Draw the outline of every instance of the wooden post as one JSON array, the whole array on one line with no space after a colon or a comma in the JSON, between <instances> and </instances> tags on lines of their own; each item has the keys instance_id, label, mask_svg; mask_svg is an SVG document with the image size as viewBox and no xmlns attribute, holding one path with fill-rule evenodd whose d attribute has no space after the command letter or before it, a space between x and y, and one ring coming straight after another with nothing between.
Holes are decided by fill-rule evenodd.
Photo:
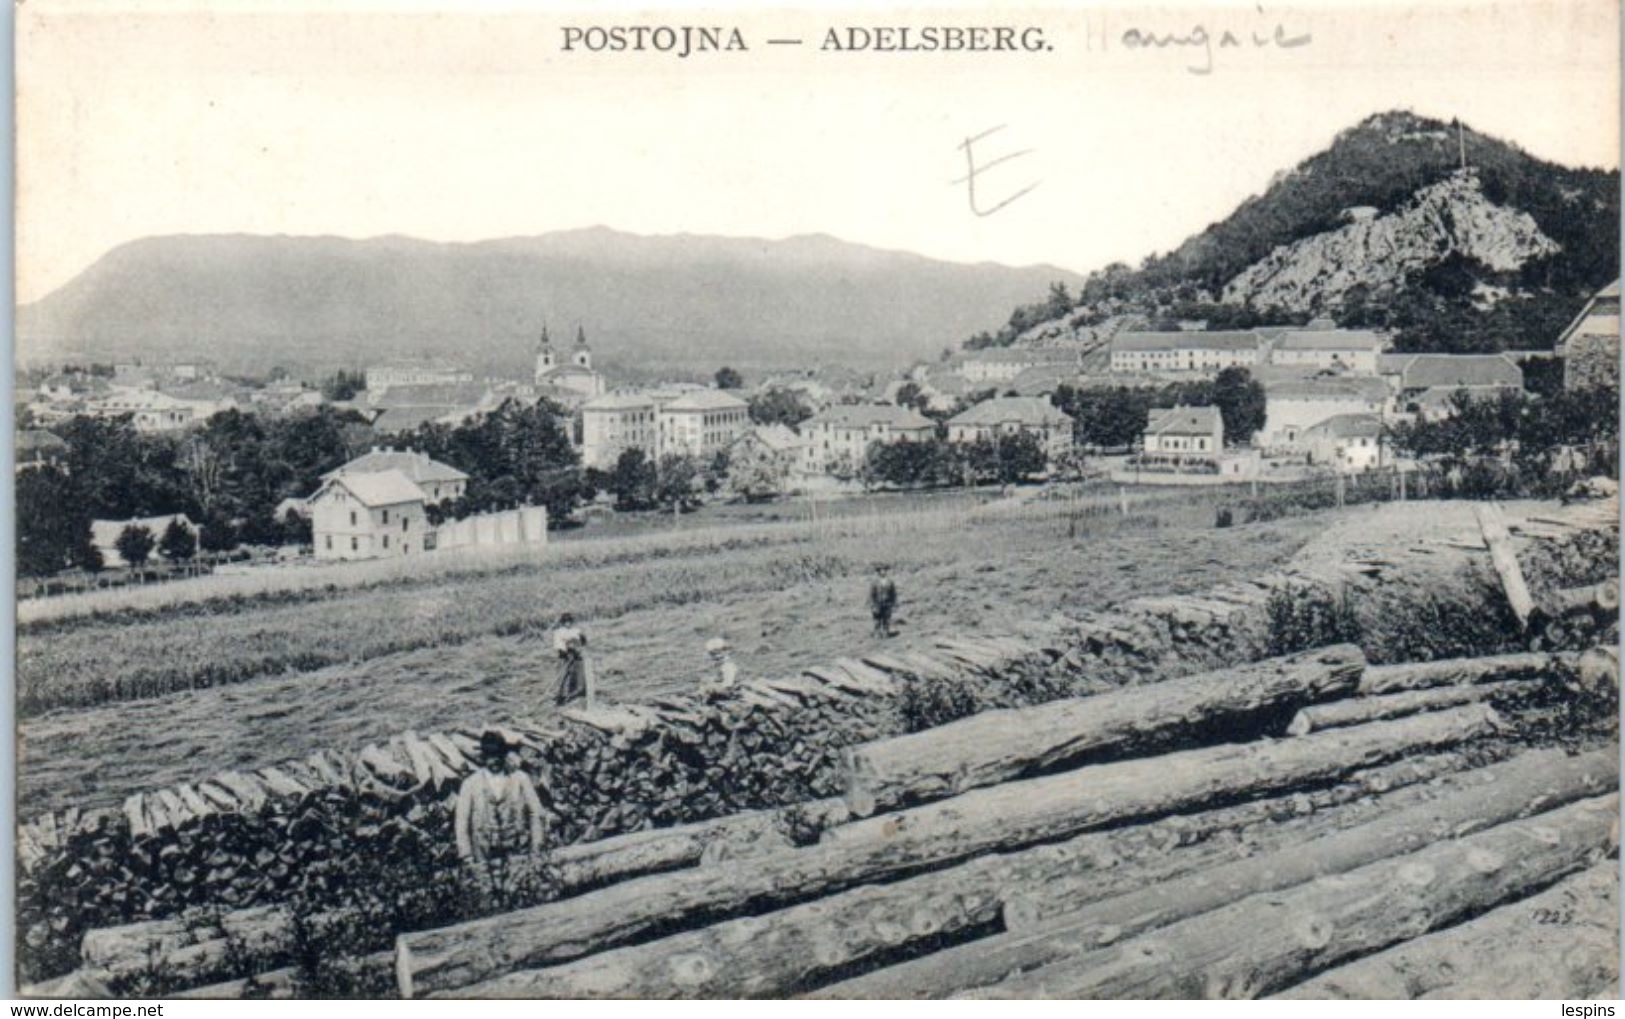
<instances>
[{"instance_id":1,"label":"wooden post","mask_svg":"<svg viewBox=\"0 0 1625 1019\"><path fill-rule=\"evenodd\" d=\"M1121 515L1126 517L1128 514L1128 503L1125 486L1120 485L1118 494L1119 496L1119 503Z\"/></svg>"}]
</instances>

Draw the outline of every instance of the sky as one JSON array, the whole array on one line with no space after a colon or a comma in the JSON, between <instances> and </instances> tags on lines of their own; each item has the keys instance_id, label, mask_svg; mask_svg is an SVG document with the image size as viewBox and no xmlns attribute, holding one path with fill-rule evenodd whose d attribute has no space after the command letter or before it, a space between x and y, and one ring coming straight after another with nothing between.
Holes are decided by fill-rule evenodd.
<instances>
[{"instance_id":1,"label":"sky","mask_svg":"<svg viewBox=\"0 0 1625 1019\"><path fill-rule=\"evenodd\" d=\"M116 245L145 236L185 233L388 235L461 242L599 225L645 234L698 233L777 238L809 232L951 260L1056 265L1082 272L1172 249L1370 113L1397 108L1464 122L1561 164L1619 166L1619 12L1614 0L1503 0L1497 3L1324 2L1298 8L1268 4L882 7L825 6L768 12L688 4L641 12L620 2L588 11L508 0L473 7L414 0L255 2L35 0L17 8L18 300L27 303L62 285ZM822 47L829 29L977 25L1040 28L1045 48L1015 53L831 52ZM564 52L565 29L641 25L738 27L746 52ZM1213 42L1228 30L1240 46L1132 45L1147 34L1189 40L1200 30ZM967 192L965 139L991 132L969 148L979 167L975 209ZM802 38L801 46L767 44L767 38Z\"/></svg>"}]
</instances>

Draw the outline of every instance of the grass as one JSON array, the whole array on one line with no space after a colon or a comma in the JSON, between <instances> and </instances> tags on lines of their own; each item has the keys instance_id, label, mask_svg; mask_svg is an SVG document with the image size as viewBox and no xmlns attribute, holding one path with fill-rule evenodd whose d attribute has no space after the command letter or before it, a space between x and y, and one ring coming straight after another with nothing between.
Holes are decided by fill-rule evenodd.
<instances>
[{"instance_id":1,"label":"grass","mask_svg":"<svg viewBox=\"0 0 1625 1019\"><path fill-rule=\"evenodd\" d=\"M810 504L802 501L712 506L675 522L665 513L630 514L582 529L554 532L549 545L461 549L449 554L317 564L267 565L239 573L215 574L149 586L121 587L25 601L18 604L18 626L22 632L41 632L101 619L133 620L173 613L225 613L279 603L326 599L381 587L424 585L546 567L605 565L707 551L726 551L749 546L804 542L859 534L894 533L917 528L959 527L990 516L1045 519L1061 511L1099 515L1118 505L1117 495L1094 492L1068 503L1065 510L1015 501L993 501L989 493L952 490L932 493L886 493ZM1144 512L1177 504L1183 494L1161 491L1129 495L1129 509Z\"/></svg>"},{"instance_id":2,"label":"grass","mask_svg":"<svg viewBox=\"0 0 1625 1019\"><path fill-rule=\"evenodd\" d=\"M1181 503L1149 515L1062 501L863 516L789 525L755 525L607 542L558 543L541 562L508 564L503 571L360 587L307 600L245 606L206 602L143 617L93 617L19 637L19 694L36 708L20 724L20 807L25 817L47 808L109 805L134 791L334 747L352 747L410 728L422 731L547 712L556 664L541 635L562 610L573 611L589 628L600 687L609 700L633 700L691 686L706 666L702 645L709 636L728 635L745 675L779 675L871 645L864 595L872 563L890 561L903 596L899 620L906 634L992 631L1054 611L1083 612L1142 593L1193 590L1281 565L1318 527L1304 520L1217 531L1206 500L1181 497ZM166 695L126 701L145 685Z\"/></svg>"}]
</instances>

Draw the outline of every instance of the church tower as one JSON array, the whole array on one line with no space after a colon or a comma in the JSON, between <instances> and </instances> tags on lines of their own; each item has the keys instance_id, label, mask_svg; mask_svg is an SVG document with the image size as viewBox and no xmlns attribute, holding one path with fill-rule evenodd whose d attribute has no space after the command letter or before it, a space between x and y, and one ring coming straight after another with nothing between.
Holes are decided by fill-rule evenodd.
<instances>
[{"instance_id":1,"label":"church tower","mask_svg":"<svg viewBox=\"0 0 1625 1019\"><path fill-rule=\"evenodd\" d=\"M545 323L535 348L535 361L534 380L539 383L552 373L556 367L555 355Z\"/></svg>"},{"instance_id":2,"label":"church tower","mask_svg":"<svg viewBox=\"0 0 1625 1019\"><path fill-rule=\"evenodd\" d=\"M576 341L572 356L573 364L584 369L591 369L591 352L582 326L578 325L578 329Z\"/></svg>"}]
</instances>

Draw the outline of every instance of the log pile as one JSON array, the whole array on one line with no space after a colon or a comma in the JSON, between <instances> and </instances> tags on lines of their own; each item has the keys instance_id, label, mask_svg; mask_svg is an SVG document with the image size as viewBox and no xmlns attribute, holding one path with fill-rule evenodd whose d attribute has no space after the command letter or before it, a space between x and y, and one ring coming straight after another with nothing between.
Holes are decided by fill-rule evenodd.
<instances>
[{"instance_id":1,"label":"log pile","mask_svg":"<svg viewBox=\"0 0 1625 1019\"><path fill-rule=\"evenodd\" d=\"M1362 802L1442 782L1520 751L1522 690L1558 687L1588 673L1572 655L1531 654L1492 636L1465 638L1477 659L1409 664L1408 630L1361 642L1373 660L1403 663L1367 668L1359 648L1324 647L1269 661L1271 600L1287 589L1347 592L1347 576L1321 571L1226 585L1197 596L1138 599L1114 610L986 638L941 640L809 669L795 678L751 681L729 697L684 696L577 713L547 727L515 721L499 729L556 819L557 900L443 926L467 907L440 900L421 903L422 929L399 937L391 961L401 990L413 994L610 986L623 979L628 994L790 993L929 942L985 936L1014 916L1042 913L1021 890L1113 872L1098 888L1136 888L1159 850L1184 845L1188 867L1214 868L1243 848L1334 829L1362 815ZM21 833L22 926L73 940L55 972L82 966L84 979L134 978L155 964L179 987L228 987L258 973L268 986L289 988L289 903L305 916L354 910L357 888L455 887L449 804L458 782L478 765L480 726L421 737L411 732L352 754L330 753L133 797L117 813L41 818ZM1384 594L1362 609L1442 611L1434 587L1473 564L1467 552L1385 563L1358 581ZM716 960L776 944L789 962L743 985L717 981ZM614 964L615 956L687 936L692 968ZM1500 593L1491 576L1455 595L1457 611L1483 614ZM690 832L711 821L742 834L740 840L699 840ZM996 895L966 894L966 875L988 876ZM1555 578L1533 570L1530 583L1543 597Z\"/></svg>"},{"instance_id":2,"label":"log pile","mask_svg":"<svg viewBox=\"0 0 1625 1019\"><path fill-rule=\"evenodd\" d=\"M1577 756L1523 747L1515 729L1480 702L1419 705L1402 717L1357 721L1305 734L1198 747L981 784L953 794L940 775L1025 774L1061 743L1050 735L1083 725L1070 703L1030 709L1035 737L1023 752L999 735L961 741L961 768L951 768L952 750L912 737L923 765L916 771L873 765L865 772L873 790L878 775L919 775L924 805L885 810L908 795L877 795L874 814L831 827L818 843L764 856L723 874L686 871L625 882L576 899L399 937L395 971L402 996L517 997L742 997L816 992L833 997L948 995L1256 995L1283 988L1319 970L1531 895L1613 851L1617 841L1617 756L1612 747ZM1363 667L1343 649L1327 649L1320 659L1349 704L1409 694L1356 695ZM1414 694L1542 685L1531 668L1521 678L1420 687ZM1506 676L1507 663L1453 663L1426 671L1427 676ZM1142 705L1144 690L1092 697L1103 732L1112 728L1114 698ZM1250 674L1295 675L1315 656L1293 656ZM1192 838L1159 842L1150 832L1185 824ZM1424 759L1440 769L1407 784L1406 768ZM1366 772L1363 796L1341 797L1359 771ZM1221 701L1233 687L1214 682L1209 696ZM1477 761L1462 748L1498 747ZM1573 663L1547 658L1548 672Z\"/></svg>"}]
</instances>

